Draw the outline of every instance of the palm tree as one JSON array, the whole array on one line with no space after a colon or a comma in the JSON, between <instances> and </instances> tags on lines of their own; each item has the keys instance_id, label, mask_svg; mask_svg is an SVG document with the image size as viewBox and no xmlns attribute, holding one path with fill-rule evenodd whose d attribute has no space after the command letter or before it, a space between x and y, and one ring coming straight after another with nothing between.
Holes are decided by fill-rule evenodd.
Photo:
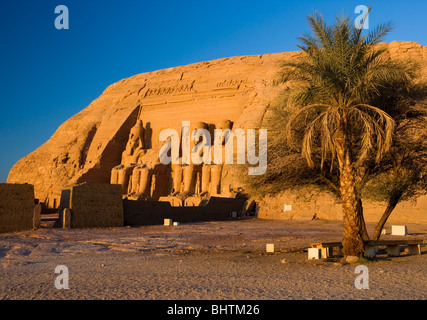
<instances>
[{"instance_id":1,"label":"palm tree","mask_svg":"<svg viewBox=\"0 0 427 320\"><path fill-rule=\"evenodd\" d=\"M369 104L391 83L409 81L412 76L406 67L389 59L386 54L387 50L379 44L387 33L392 29L391 24L383 24L371 31L366 37L362 35L362 29L356 29L349 18L337 16L334 25L328 26L319 13L315 13L307 18L313 34L298 38L303 43L297 46L303 50L301 58L296 62L284 62L281 79L289 84L286 96L286 108L293 110L286 127L288 144L299 149L310 167L314 166L312 155L315 149L321 153L320 167L323 171L326 161L331 167L337 164L340 196L342 205L344 228L342 243L345 256L361 256L364 251L363 239L368 237L364 225L362 206L356 180L357 172L365 160L373 159L378 163L391 146L395 124L391 116L379 107Z\"/></svg>"}]
</instances>

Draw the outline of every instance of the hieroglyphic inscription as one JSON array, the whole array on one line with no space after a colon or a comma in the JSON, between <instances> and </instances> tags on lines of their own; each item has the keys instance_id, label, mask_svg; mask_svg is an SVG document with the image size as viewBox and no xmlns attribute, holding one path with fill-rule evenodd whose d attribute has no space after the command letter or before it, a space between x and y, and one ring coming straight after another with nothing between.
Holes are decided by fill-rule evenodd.
<instances>
[{"instance_id":1,"label":"hieroglyphic inscription","mask_svg":"<svg viewBox=\"0 0 427 320\"><path fill-rule=\"evenodd\" d=\"M163 87L151 89L149 87L145 93L144 97L156 96L161 95L177 93L186 92L192 92L194 87L195 80L190 83L169 87Z\"/></svg>"},{"instance_id":2,"label":"hieroglyphic inscription","mask_svg":"<svg viewBox=\"0 0 427 320\"><path fill-rule=\"evenodd\" d=\"M195 79L190 83L184 84L180 84L175 86L165 87L152 88L148 88L143 95L144 98L154 96L167 95L172 94L183 93L196 92L194 89ZM247 84L249 80L245 79L241 80L235 79L227 79L216 83L216 87L214 89L226 88L230 88L239 89L241 85ZM141 92L143 88L139 91Z\"/></svg>"},{"instance_id":3,"label":"hieroglyphic inscription","mask_svg":"<svg viewBox=\"0 0 427 320\"><path fill-rule=\"evenodd\" d=\"M219 88L236 87L237 89L243 84L247 84L247 79L243 80L230 79L226 79L226 80L219 82L217 82L216 87Z\"/></svg>"}]
</instances>

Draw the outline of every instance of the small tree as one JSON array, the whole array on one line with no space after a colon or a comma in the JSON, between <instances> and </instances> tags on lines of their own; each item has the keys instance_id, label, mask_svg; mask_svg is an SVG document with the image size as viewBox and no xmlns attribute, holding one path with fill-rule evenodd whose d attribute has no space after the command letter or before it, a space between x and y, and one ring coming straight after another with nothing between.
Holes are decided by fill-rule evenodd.
<instances>
[{"instance_id":1,"label":"small tree","mask_svg":"<svg viewBox=\"0 0 427 320\"><path fill-rule=\"evenodd\" d=\"M371 164L367 171L367 177L361 187L363 191L363 197L376 201L385 201L387 205L374 231L373 240L379 240L383 228L388 219L395 208L400 201L415 199L421 195L425 194L427 189L427 134L426 121L427 101L425 102L420 102L414 106L407 105L403 108L399 108L400 112L395 112L395 117L397 125L393 144L389 152L383 159L379 165ZM427 91L423 91L423 95L427 95Z\"/></svg>"}]
</instances>

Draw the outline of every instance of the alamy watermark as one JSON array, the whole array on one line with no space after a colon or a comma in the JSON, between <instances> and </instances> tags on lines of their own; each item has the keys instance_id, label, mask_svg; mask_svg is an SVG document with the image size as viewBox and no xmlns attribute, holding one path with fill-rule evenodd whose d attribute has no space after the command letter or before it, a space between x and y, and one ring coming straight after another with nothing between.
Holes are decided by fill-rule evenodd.
<instances>
[{"instance_id":1,"label":"alamy watermark","mask_svg":"<svg viewBox=\"0 0 427 320\"><path fill-rule=\"evenodd\" d=\"M55 14L58 14L54 21L55 28L59 30L64 29L69 29L69 10L67 6L63 5L59 5L55 7ZM358 29L369 29L369 8L364 5L357 5L355 9L354 13L360 14L355 18L355 27Z\"/></svg>"},{"instance_id":2,"label":"alamy watermark","mask_svg":"<svg viewBox=\"0 0 427 320\"><path fill-rule=\"evenodd\" d=\"M267 168L267 129L247 129L246 132L242 129L237 129L233 131L229 129L214 129L213 150L212 147L212 139L210 131L206 129L195 129L191 134L190 129L190 121L182 121L181 139L177 131L173 129L166 129L162 130L159 137L159 141L167 142L160 148L159 157L160 162L166 165L171 163L185 165L193 164L197 165L202 164L234 164L234 137L237 141L237 164L246 164L246 159L250 165L258 166L248 168L249 175L261 175L265 173ZM258 157L256 154L256 134L257 130L259 134L258 145ZM198 142L191 151L191 142ZM180 159L180 149L183 153Z\"/></svg>"},{"instance_id":3,"label":"alamy watermark","mask_svg":"<svg viewBox=\"0 0 427 320\"><path fill-rule=\"evenodd\" d=\"M55 269L55 273L58 274L59 274L55 279L54 284L56 289L61 290L65 289L69 289L69 272L68 267L67 267L64 265L58 265Z\"/></svg>"},{"instance_id":4,"label":"alamy watermark","mask_svg":"<svg viewBox=\"0 0 427 320\"><path fill-rule=\"evenodd\" d=\"M360 275L356 277L354 284L357 290L365 289L369 289L369 272L368 267L367 267L363 265L358 265L355 269L355 273Z\"/></svg>"},{"instance_id":5,"label":"alamy watermark","mask_svg":"<svg viewBox=\"0 0 427 320\"><path fill-rule=\"evenodd\" d=\"M356 17L355 22L355 27L360 30L361 29L369 29L369 9L367 6L363 5L358 5L355 9L355 13L360 14Z\"/></svg>"},{"instance_id":6,"label":"alamy watermark","mask_svg":"<svg viewBox=\"0 0 427 320\"><path fill-rule=\"evenodd\" d=\"M59 14L55 19L54 24L56 29L60 30L63 29L69 29L69 11L67 6L63 5L57 5L54 12L55 14Z\"/></svg>"}]
</instances>

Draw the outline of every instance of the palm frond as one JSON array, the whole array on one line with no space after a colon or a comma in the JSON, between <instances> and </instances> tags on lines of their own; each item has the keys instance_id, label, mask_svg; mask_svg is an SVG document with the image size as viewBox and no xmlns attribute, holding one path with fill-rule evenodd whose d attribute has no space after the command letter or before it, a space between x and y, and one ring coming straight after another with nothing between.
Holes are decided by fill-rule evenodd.
<instances>
[{"instance_id":1,"label":"palm frond","mask_svg":"<svg viewBox=\"0 0 427 320\"><path fill-rule=\"evenodd\" d=\"M321 104L311 104L313 105L308 105L299 110L291 115L286 125L286 130L285 128L286 135L286 139L288 143L291 147L295 147L293 136L293 126L297 118L304 114L305 113L312 111L315 109L321 108L325 109L330 107L329 105Z\"/></svg>"},{"instance_id":2,"label":"palm frond","mask_svg":"<svg viewBox=\"0 0 427 320\"><path fill-rule=\"evenodd\" d=\"M308 16L308 21L311 28L314 34L315 39L316 41L312 44L318 49L320 44L323 48L331 47L332 43L332 31L330 27L326 24L321 14L316 11L315 11L312 16Z\"/></svg>"},{"instance_id":3,"label":"palm frond","mask_svg":"<svg viewBox=\"0 0 427 320\"><path fill-rule=\"evenodd\" d=\"M363 129L361 138L362 142L361 154L358 160L359 163L364 160L369 152L374 150L374 145L376 149L375 161L378 163L386 152L388 152L392 145L395 122L386 112L376 107L366 104L358 104L353 106L351 111L356 113L361 120Z\"/></svg>"},{"instance_id":4,"label":"palm frond","mask_svg":"<svg viewBox=\"0 0 427 320\"><path fill-rule=\"evenodd\" d=\"M368 35L365 42L366 44L373 45L377 44L384 40L385 36L391 31L394 29L393 24L390 22L386 22L388 23L381 24L374 28L373 29Z\"/></svg>"}]
</instances>

